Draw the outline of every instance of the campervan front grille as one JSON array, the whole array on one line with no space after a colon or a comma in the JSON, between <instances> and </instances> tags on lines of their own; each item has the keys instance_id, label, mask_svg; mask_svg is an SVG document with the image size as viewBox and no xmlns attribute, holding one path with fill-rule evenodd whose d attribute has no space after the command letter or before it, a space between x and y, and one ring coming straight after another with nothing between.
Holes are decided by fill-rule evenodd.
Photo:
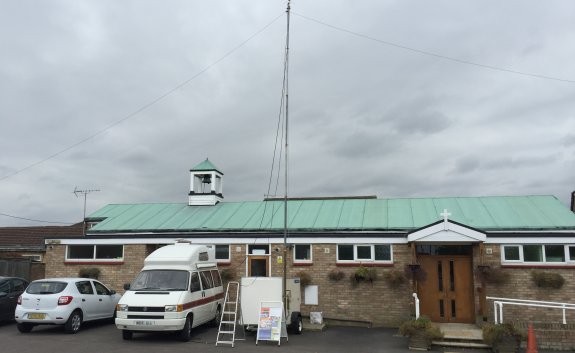
<instances>
[{"instance_id":1,"label":"campervan front grille","mask_svg":"<svg viewBox=\"0 0 575 353\"><path fill-rule=\"evenodd\" d=\"M164 312L165 310L166 309L162 306L163 307L143 307L129 306L128 311L131 312Z\"/></svg>"},{"instance_id":2,"label":"campervan front grille","mask_svg":"<svg viewBox=\"0 0 575 353\"><path fill-rule=\"evenodd\" d=\"M151 319L155 320L160 319L164 319L164 316L145 315L128 315L128 319Z\"/></svg>"}]
</instances>

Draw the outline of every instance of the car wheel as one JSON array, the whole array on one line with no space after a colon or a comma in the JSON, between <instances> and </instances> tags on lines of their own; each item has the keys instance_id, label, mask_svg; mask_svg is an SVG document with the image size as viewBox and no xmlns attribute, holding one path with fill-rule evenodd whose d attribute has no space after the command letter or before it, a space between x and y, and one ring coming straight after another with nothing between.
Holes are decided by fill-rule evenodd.
<instances>
[{"instance_id":1,"label":"car wheel","mask_svg":"<svg viewBox=\"0 0 575 353\"><path fill-rule=\"evenodd\" d=\"M122 330L122 338L125 340L131 340L133 337L133 332L128 330Z\"/></svg>"},{"instance_id":2,"label":"car wheel","mask_svg":"<svg viewBox=\"0 0 575 353\"><path fill-rule=\"evenodd\" d=\"M296 312L292 312L291 318L290 331L294 334L301 334L303 330L303 322L302 318L300 314Z\"/></svg>"},{"instance_id":3,"label":"car wheel","mask_svg":"<svg viewBox=\"0 0 575 353\"><path fill-rule=\"evenodd\" d=\"M65 324L65 330L67 333L74 334L78 332L79 331L82 324L82 315L80 311L79 310L75 310L70 316Z\"/></svg>"},{"instance_id":4,"label":"car wheel","mask_svg":"<svg viewBox=\"0 0 575 353\"><path fill-rule=\"evenodd\" d=\"M222 310L220 305L218 305L216 311L214 319L211 322L212 326L215 327L219 327L221 320L222 314Z\"/></svg>"},{"instance_id":5,"label":"car wheel","mask_svg":"<svg viewBox=\"0 0 575 353\"><path fill-rule=\"evenodd\" d=\"M189 315L186 319L185 325L179 334L179 339L184 342L188 342L190 340L191 336L192 323L192 319Z\"/></svg>"},{"instance_id":6,"label":"car wheel","mask_svg":"<svg viewBox=\"0 0 575 353\"><path fill-rule=\"evenodd\" d=\"M18 323L17 326L18 331L22 333L27 333L31 332L32 329L34 325L29 323Z\"/></svg>"}]
</instances>

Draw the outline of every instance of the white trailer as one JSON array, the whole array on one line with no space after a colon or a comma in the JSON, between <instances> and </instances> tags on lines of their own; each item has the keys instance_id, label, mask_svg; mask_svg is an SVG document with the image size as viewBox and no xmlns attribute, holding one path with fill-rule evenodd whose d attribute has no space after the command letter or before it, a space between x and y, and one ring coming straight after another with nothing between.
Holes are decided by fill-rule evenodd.
<instances>
[{"instance_id":1,"label":"white trailer","mask_svg":"<svg viewBox=\"0 0 575 353\"><path fill-rule=\"evenodd\" d=\"M243 323L247 330L255 330L258 326L261 303L278 302L283 302L282 294L283 278L279 277L241 277L241 284L240 295L242 318ZM290 332L296 334L301 334L303 327L303 323L300 310L301 302L301 297L300 282L299 278L286 279L286 301L287 299L285 314L286 325Z\"/></svg>"}]
</instances>

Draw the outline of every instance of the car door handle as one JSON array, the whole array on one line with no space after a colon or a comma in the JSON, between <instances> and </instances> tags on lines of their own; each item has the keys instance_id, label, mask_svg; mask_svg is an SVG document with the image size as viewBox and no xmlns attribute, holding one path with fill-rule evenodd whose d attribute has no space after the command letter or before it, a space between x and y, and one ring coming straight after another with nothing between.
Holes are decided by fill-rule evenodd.
<instances>
[{"instance_id":1,"label":"car door handle","mask_svg":"<svg viewBox=\"0 0 575 353\"><path fill-rule=\"evenodd\" d=\"M102 299L99 299L100 302L102 302Z\"/></svg>"},{"instance_id":2,"label":"car door handle","mask_svg":"<svg viewBox=\"0 0 575 353\"><path fill-rule=\"evenodd\" d=\"M87 299L82 299L82 302L85 302L86 300Z\"/></svg>"}]
</instances>

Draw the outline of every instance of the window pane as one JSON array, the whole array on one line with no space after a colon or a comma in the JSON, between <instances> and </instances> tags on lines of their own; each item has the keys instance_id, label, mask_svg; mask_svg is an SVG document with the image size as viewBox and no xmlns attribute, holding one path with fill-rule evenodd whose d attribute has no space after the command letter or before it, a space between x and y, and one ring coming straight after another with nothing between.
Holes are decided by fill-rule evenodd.
<instances>
[{"instance_id":1,"label":"window pane","mask_svg":"<svg viewBox=\"0 0 575 353\"><path fill-rule=\"evenodd\" d=\"M570 261L575 261L575 246L569 246L569 255Z\"/></svg>"},{"instance_id":2,"label":"window pane","mask_svg":"<svg viewBox=\"0 0 575 353\"><path fill-rule=\"evenodd\" d=\"M378 261L390 261L391 259L391 246L389 245L374 245L375 256L375 260Z\"/></svg>"},{"instance_id":3,"label":"window pane","mask_svg":"<svg viewBox=\"0 0 575 353\"><path fill-rule=\"evenodd\" d=\"M519 246L505 246L504 249L504 259L508 261L516 261L520 260Z\"/></svg>"},{"instance_id":4,"label":"window pane","mask_svg":"<svg viewBox=\"0 0 575 353\"><path fill-rule=\"evenodd\" d=\"M79 281L81 282L76 282L76 286L80 294L94 294L93 288L92 287L89 281Z\"/></svg>"},{"instance_id":5,"label":"window pane","mask_svg":"<svg viewBox=\"0 0 575 353\"><path fill-rule=\"evenodd\" d=\"M256 255L268 255L269 253L269 246L267 245L248 245L248 250L249 254Z\"/></svg>"},{"instance_id":6,"label":"window pane","mask_svg":"<svg viewBox=\"0 0 575 353\"><path fill-rule=\"evenodd\" d=\"M199 278L198 273L194 272L195 273L192 273L191 279L190 292L194 292L202 290L201 289L200 282Z\"/></svg>"},{"instance_id":7,"label":"window pane","mask_svg":"<svg viewBox=\"0 0 575 353\"><path fill-rule=\"evenodd\" d=\"M298 260L311 260L311 245L307 244L296 244L295 247L295 259Z\"/></svg>"},{"instance_id":8,"label":"window pane","mask_svg":"<svg viewBox=\"0 0 575 353\"><path fill-rule=\"evenodd\" d=\"M564 262L565 260L565 250L563 245L545 245L545 258L546 262Z\"/></svg>"},{"instance_id":9,"label":"window pane","mask_svg":"<svg viewBox=\"0 0 575 353\"><path fill-rule=\"evenodd\" d=\"M370 260L372 259L371 252L371 246L357 246L357 259L360 260Z\"/></svg>"},{"instance_id":10,"label":"window pane","mask_svg":"<svg viewBox=\"0 0 575 353\"><path fill-rule=\"evenodd\" d=\"M214 284L214 288L215 287L221 286L221 278L218 270L212 270L212 276Z\"/></svg>"},{"instance_id":11,"label":"window pane","mask_svg":"<svg viewBox=\"0 0 575 353\"><path fill-rule=\"evenodd\" d=\"M96 259L121 259L123 256L123 246L121 245L96 245Z\"/></svg>"},{"instance_id":12,"label":"window pane","mask_svg":"<svg viewBox=\"0 0 575 353\"><path fill-rule=\"evenodd\" d=\"M94 257L94 246L92 245L69 245L68 248L68 259L93 259Z\"/></svg>"},{"instance_id":13,"label":"window pane","mask_svg":"<svg viewBox=\"0 0 575 353\"><path fill-rule=\"evenodd\" d=\"M542 246L540 245L524 245L523 247L524 261L527 262L541 262L543 261L543 257Z\"/></svg>"},{"instance_id":14,"label":"window pane","mask_svg":"<svg viewBox=\"0 0 575 353\"><path fill-rule=\"evenodd\" d=\"M229 245L216 245L215 248L215 256L217 260L228 260L230 259L229 252Z\"/></svg>"},{"instance_id":15,"label":"window pane","mask_svg":"<svg viewBox=\"0 0 575 353\"><path fill-rule=\"evenodd\" d=\"M338 260L354 260L353 247L353 245L338 245Z\"/></svg>"},{"instance_id":16,"label":"window pane","mask_svg":"<svg viewBox=\"0 0 575 353\"><path fill-rule=\"evenodd\" d=\"M108 289L98 282L93 282L93 284L96 289L96 294L101 295L110 295L110 293Z\"/></svg>"},{"instance_id":17,"label":"window pane","mask_svg":"<svg viewBox=\"0 0 575 353\"><path fill-rule=\"evenodd\" d=\"M202 281L202 286L204 290L208 289L213 288L213 283L211 273L210 271L201 271L200 273L201 283Z\"/></svg>"}]
</instances>

